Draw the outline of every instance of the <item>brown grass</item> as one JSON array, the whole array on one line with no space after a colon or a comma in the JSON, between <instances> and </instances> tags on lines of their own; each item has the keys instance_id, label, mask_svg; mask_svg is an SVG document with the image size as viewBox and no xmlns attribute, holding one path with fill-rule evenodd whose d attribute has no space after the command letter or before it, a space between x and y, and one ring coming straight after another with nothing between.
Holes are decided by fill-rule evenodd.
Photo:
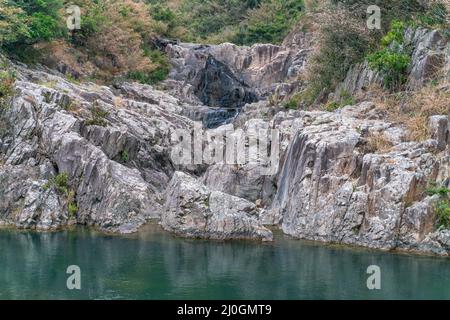
<instances>
[{"instance_id":1,"label":"brown grass","mask_svg":"<svg viewBox=\"0 0 450 320\"><path fill-rule=\"evenodd\" d=\"M92 77L101 80L109 80L117 76L124 76L131 72L150 73L157 67L144 52L143 47L153 39L158 25L148 13L149 7L142 2L136 2L132 0L111 0L98 4L88 0L76 0L75 4L80 5L83 9L82 15L87 15L91 12L100 11L103 18L99 21L95 32L85 37L75 34L75 41L70 42L59 40L48 43L37 44L38 48L44 51L44 64L51 67L66 66L68 70L75 78ZM120 13L126 11L126 16Z\"/></svg>"},{"instance_id":2,"label":"brown grass","mask_svg":"<svg viewBox=\"0 0 450 320\"><path fill-rule=\"evenodd\" d=\"M379 88L373 86L370 90L370 94L381 110L386 112L389 120L395 123L404 124L408 130L408 140L415 141L422 141L430 138L429 117L433 115L445 115L450 116L450 80L443 78L440 81L429 84L417 91L411 92L403 92L390 94Z\"/></svg>"},{"instance_id":3,"label":"brown grass","mask_svg":"<svg viewBox=\"0 0 450 320\"><path fill-rule=\"evenodd\" d=\"M368 137L366 147L367 147L367 151L373 153L385 153L390 151L393 146L392 142L386 138L386 137L383 132L371 132Z\"/></svg>"}]
</instances>

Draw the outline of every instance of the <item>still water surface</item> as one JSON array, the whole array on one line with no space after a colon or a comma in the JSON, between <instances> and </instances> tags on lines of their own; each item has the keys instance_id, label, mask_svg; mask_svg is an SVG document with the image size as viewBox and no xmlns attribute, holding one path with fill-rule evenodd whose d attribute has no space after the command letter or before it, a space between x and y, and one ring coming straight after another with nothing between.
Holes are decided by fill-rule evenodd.
<instances>
[{"instance_id":1,"label":"still water surface","mask_svg":"<svg viewBox=\"0 0 450 320\"><path fill-rule=\"evenodd\" d=\"M414 299L450 299L450 259L433 257L413 256L327 246L299 241L277 233L273 243L264 244L250 241L217 242L176 238L160 230L158 226L153 225L136 235L128 236L115 236L105 235L85 228L55 233L42 233L0 229L0 299ZM66 288L66 270L69 265L77 265L81 268L82 286L80 291L71 291ZM366 288L366 270L369 265L378 265L382 269L381 290L371 291Z\"/></svg>"}]
</instances>

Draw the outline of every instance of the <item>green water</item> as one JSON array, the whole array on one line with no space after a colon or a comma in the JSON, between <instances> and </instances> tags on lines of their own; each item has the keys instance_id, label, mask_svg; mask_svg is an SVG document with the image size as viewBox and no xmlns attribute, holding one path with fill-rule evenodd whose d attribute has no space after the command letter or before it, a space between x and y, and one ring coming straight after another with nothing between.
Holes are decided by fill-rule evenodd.
<instances>
[{"instance_id":1,"label":"green water","mask_svg":"<svg viewBox=\"0 0 450 320\"><path fill-rule=\"evenodd\" d=\"M85 229L55 233L42 233L7 230L0 230L0 299L413 299L450 299L450 259L385 253L354 249L346 249L302 242L277 234L275 243L262 244L257 242L215 242L179 239L163 232L156 226L152 226L134 236L108 236ZM66 270L69 265L78 265L81 269L81 290L68 290L66 286L67 275ZM378 265L381 269L381 290L368 290L366 284L367 277L366 270L369 265Z\"/></svg>"}]
</instances>

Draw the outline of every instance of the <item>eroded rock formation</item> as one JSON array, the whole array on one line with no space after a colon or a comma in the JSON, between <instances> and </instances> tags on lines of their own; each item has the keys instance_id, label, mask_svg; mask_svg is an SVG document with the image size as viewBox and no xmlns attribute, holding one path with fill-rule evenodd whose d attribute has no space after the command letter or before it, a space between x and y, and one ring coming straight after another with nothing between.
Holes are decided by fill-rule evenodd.
<instances>
[{"instance_id":1,"label":"eroded rock formation","mask_svg":"<svg viewBox=\"0 0 450 320\"><path fill-rule=\"evenodd\" d=\"M436 204L440 196L425 193L430 181L448 188L450 172L449 121L448 116L436 115L429 118L431 139L421 142L408 142L404 125L389 122L370 100L335 112L287 110L271 104L264 98L275 92L289 93L297 84L297 77L304 70L311 45L310 36L298 32L290 35L282 46L264 45L240 47L230 44L211 46L171 43L165 45L174 66L170 78L164 84L166 91L160 91L150 86L124 82L113 87L71 83L49 69L10 65L17 72L16 93L6 108L1 109L0 126L0 224L44 230L55 229L78 223L93 226L108 232L134 232L150 219L158 219L166 230L185 237L215 239L247 239L272 240L272 232L263 225L277 225L286 233L297 238L356 245L388 250L399 249L450 255L450 231L437 228ZM188 139L193 128L201 123L207 128L228 123L215 129L206 129L207 136L231 128L247 133L253 128L278 131L279 147L275 172L267 172L247 163L239 164L216 163L180 164L173 160L174 138L184 131L183 139ZM437 36L420 30L410 36L415 48L410 77L411 87L426 82L429 55L436 54L445 59L440 68L446 68L448 58ZM353 77L352 70L343 86L353 93L377 77L366 69ZM56 178L67 174L67 182L62 183ZM438 52L428 48L439 45ZM206 148L208 143L203 141L200 148ZM227 139L213 143L227 144Z\"/></svg>"},{"instance_id":2,"label":"eroded rock formation","mask_svg":"<svg viewBox=\"0 0 450 320\"><path fill-rule=\"evenodd\" d=\"M196 179L182 172L176 172L167 190L168 195L164 208L164 213L161 219L161 224L164 229L185 236L195 238L202 238L222 240L233 239L260 239L270 241L273 237L271 231L264 227L259 221L258 216L259 212L254 203L219 191L212 191L202 184Z\"/></svg>"}]
</instances>

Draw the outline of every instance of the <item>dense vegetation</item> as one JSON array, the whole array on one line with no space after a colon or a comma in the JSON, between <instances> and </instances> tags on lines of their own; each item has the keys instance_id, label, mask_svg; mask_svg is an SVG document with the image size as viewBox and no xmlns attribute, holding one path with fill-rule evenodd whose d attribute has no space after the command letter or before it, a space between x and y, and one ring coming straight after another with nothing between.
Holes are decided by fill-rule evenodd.
<instances>
[{"instance_id":1,"label":"dense vegetation","mask_svg":"<svg viewBox=\"0 0 450 320\"><path fill-rule=\"evenodd\" d=\"M382 40L382 49L372 54L367 57L370 68L379 72L383 75L384 84L385 89L395 89L400 88L402 84L406 81L406 75L408 67L411 61L409 49L404 43L404 33L406 28L404 23L400 21L393 21L391 30L388 33Z\"/></svg>"},{"instance_id":2,"label":"dense vegetation","mask_svg":"<svg viewBox=\"0 0 450 320\"><path fill-rule=\"evenodd\" d=\"M437 218L437 223L439 228L450 229L450 189L443 186L439 187L434 186L426 191L431 196L438 196L439 199L435 205L435 207Z\"/></svg>"},{"instance_id":3,"label":"dense vegetation","mask_svg":"<svg viewBox=\"0 0 450 320\"><path fill-rule=\"evenodd\" d=\"M291 28L298 20L304 8L303 0L187 0L177 1L155 0L147 0L151 6L152 17L156 20L165 23L167 27L164 31L167 36L178 38L188 41L198 42L221 43L227 41L244 45L250 45L256 43L281 43L284 38Z\"/></svg>"},{"instance_id":4,"label":"dense vegetation","mask_svg":"<svg viewBox=\"0 0 450 320\"><path fill-rule=\"evenodd\" d=\"M73 78L85 77L104 81L124 76L145 83L155 83L166 78L170 67L167 58L157 50L154 41L156 37L178 38L184 41L218 43L229 41L241 44L252 44L257 42L280 43L301 15L304 7L302 0L144 0L140 1L128 0L76 0L72 1L48 0L0 0L0 49L15 58L30 63L39 62L54 67L64 65L64 71ZM81 29L71 33L66 26L67 14L65 10L70 3L81 7Z\"/></svg>"},{"instance_id":5,"label":"dense vegetation","mask_svg":"<svg viewBox=\"0 0 450 320\"><path fill-rule=\"evenodd\" d=\"M386 89L400 89L404 79L404 74L409 65L410 59L410 52L403 45L403 32L407 26L417 27L418 26L448 29L448 15L445 5L442 1L400 0L333 0L329 2L317 1L323 4L317 8L313 18L315 24L320 31L320 47L313 59L310 70L308 91L304 92L304 101L309 104L315 102L325 102L329 93L334 91L336 85L344 79L350 67L367 59L371 68L380 72L384 76ZM369 5L377 5L381 8L382 18L381 30L370 30L366 27L367 15L366 10Z\"/></svg>"},{"instance_id":6,"label":"dense vegetation","mask_svg":"<svg viewBox=\"0 0 450 320\"><path fill-rule=\"evenodd\" d=\"M71 32L66 26L66 5L63 1L55 0L0 0L0 48L11 56L29 63L36 62L42 62L51 66L61 63L67 66L67 73L74 77L89 76L97 79L106 80L118 76L127 76L141 73L150 74L154 72L158 73L157 79L161 78L161 66L166 66L167 62L163 58L152 62L152 53L151 40L155 34L156 24L149 14L147 5L129 0L120 1L116 0L95 1L91 0L76 0L69 3L78 5L81 9L81 29ZM154 79L149 75L148 81Z\"/></svg>"},{"instance_id":7,"label":"dense vegetation","mask_svg":"<svg viewBox=\"0 0 450 320\"><path fill-rule=\"evenodd\" d=\"M371 68L384 74L386 88L395 89L401 87L405 71L409 64L409 52L402 45L402 34L406 26L419 25L429 27L448 28L448 13L442 0L425 1L421 0L141 0L76 0L72 1L48 0L0 0L0 48L12 56L27 62L41 62L50 66L65 65L65 72L74 77L90 77L94 79L109 80L119 77L126 77L145 83L155 83L166 78L170 67L168 59L153 46L155 38L161 36L195 42L219 43L228 41L243 45L263 42L279 44L298 21L312 21L312 28L319 31L320 47L313 60L308 81L309 86L302 99L308 103L326 100L327 96L345 76L352 65L367 59ZM81 7L81 29L70 33L66 26L66 8L70 3ZM367 6L376 4L382 9L382 30L369 30L366 26Z\"/></svg>"},{"instance_id":8,"label":"dense vegetation","mask_svg":"<svg viewBox=\"0 0 450 320\"><path fill-rule=\"evenodd\" d=\"M0 56L0 115L4 108L8 107L8 101L13 94L14 90L15 75L8 67L6 61L2 61ZM2 124L0 118L0 127ZM1 129L0 132L1 134Z\"/></svg>"}]
</instances>

